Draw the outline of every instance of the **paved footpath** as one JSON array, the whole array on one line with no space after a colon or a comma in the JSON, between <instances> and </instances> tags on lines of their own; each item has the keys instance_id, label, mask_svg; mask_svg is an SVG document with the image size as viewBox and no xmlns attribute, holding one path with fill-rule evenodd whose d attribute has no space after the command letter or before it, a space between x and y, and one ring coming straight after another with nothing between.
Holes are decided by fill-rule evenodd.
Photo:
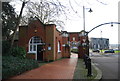
<instances>
[{"instance_id":1,"label":"paved footpath","mask_svg":"<svg viewBox=\"0 0 120 81\"><path fill-rule=\"evenodd\" d=\"M73 79L75 69L77 62L77 58L76 54L72 54L71 57L72 58L68 58L60 60L50 63L44 65L40 67L24 73L20 75L10 78L13 79Z\"/></svg>"}]
</instances>

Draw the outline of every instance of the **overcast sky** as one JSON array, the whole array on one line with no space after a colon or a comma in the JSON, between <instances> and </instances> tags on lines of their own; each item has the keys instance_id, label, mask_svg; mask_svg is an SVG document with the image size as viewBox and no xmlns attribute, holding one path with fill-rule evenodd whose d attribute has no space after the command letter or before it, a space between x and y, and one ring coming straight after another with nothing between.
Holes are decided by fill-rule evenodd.
<instances>
[{"instance_id":1,"label":"overcast sky","mask_svg":"<svg viewBox=\"0 0 120 81\"><path fill-rule=\"evenodd\" d=\"M76 8L77 12L79 9L79 13L81 17L81 18L79 17L75 20L72 21L68 20L68 22L67 22L65 30L72 32L75 31L80 32L78 31L83 30L83 18L82 14L83 16L82 12L83 10L82 6L85 5L86 8L91 8L93 11L94 12L90 13L89 14L88 9L85 10L85 18L86 22L85 23L86 27L85 25L86 31L88 31L92 29L92 28L98 25L108 22L118 22L118 4L119 0L98 0L101 1L105 4L98 3L96 0L86 0L86 1L91 1L89 2L88 3L84 1L83 3L82 5L81 3L81 6L76 5L78 6L76 6L77 10ZM109 38L110 42L110 44L117 44L118 42L118 25L114 25L112 28L111 25L105 25L103 26L102 26L92 31L89 35L89 37L96 37ZM72 1L73 1L72 4L75 4L75 1L74 3L75 0L71 0ZM77 0L76 1L78 4L80 0Z\"/></svg>"},{"instance_id":2,"label":"overcast sky","mask_svg":"<svg viewBox=\"0 0 120 81\"><path fill-rule=\"evenodd\" d=\"M70 19L72 20L67 19L66 21L65 19L65 25L64 30L68 31L69 32L81 32L79 31L83 30L83 6L85 6L85 27L86 31L88 31L92 29L94 27L103 23L110 22L118 22L118 3L120 0L58 0L60 1L69 8L71 13L67 15L70 15L71 16ZM92 31L89 35L89 37L96 37L101 38L99 37L105 38L109 38L110 42L110 44L117 44L118 42L118 25L114 25L112 28L111 25L105 25L103 26L102 26ZM18 5L17 4L16 8L19 12L20 9L20 6ZM90 7L93 11L94 12L90 13L88 11Z\"/></svg>"}]
</instances>

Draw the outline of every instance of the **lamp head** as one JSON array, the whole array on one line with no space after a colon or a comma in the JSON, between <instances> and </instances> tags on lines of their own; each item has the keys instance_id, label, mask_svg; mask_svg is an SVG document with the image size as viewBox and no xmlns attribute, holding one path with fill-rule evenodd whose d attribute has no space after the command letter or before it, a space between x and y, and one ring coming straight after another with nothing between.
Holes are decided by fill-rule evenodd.
<instances>
[{"instance_id":1,"label":"lamp head","mask_svg":"<svg viewBox=\"0 0 120 81\"><path fill-rule=\"evenodd\" d=\"M94 11L90 8L91 9L87 12L91 12L90 13Z\"/></svg>"},{"instance_id":2,"label":"lamp head","mask_svg":"<svg viewBox=\"0 0 120 81\"><path fill-rule=\"evenodd\" d=\"M111 27L113 27L113 23L111 21Z\"/></svg>"}]
</instances>

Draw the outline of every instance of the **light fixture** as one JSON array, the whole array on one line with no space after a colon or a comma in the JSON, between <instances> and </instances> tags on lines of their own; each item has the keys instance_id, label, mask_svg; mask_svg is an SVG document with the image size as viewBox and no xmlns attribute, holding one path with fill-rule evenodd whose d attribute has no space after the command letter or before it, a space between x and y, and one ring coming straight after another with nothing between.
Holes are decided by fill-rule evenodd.
<instances>
[{"instance_id":1,"label":"light fixture","mask_svg":"<svg viewBox=\"0 0 120 81\"><path fill-rule=\"evenodd\" d=\"M38 30L34 30L35 34L37 31Z\"/></svg>"},{"instance_id":2,"label":"light fixture","mask_svg":"<svg viewBox=\"0 0 120 81\"><path fill-rule=\"evenodd\" d=\"M88 12L91 12L89 13L93 12L91 8L90 9Z\"/></svg>"},{"instance_id":3,"label":"light fixture","mask_svg":"<svg viewBox=\"0 0 120 81\"><path fill-rule=\"evenodd\" d=\"M113 27L113 23L111 21L111 27Z\"/></svg>"}]
</instances>

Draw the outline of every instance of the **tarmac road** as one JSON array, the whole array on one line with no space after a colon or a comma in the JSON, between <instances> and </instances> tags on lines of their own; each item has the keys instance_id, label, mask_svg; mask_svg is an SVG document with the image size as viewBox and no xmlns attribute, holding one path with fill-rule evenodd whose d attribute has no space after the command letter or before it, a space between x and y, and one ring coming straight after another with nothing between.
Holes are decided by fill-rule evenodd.
<instances>
[{"instance_id":1,"label":"tarmac road","mask_svg":"<svg viewBox=\"0 0 120 81\"><path fill-rule=\"evenodd\" d=\"M101 70L103 75L102 80L109 79L118 79L118 61L119 57L118 59L118 54L111 54L101 55L98 53L92 53L92 56L90 57L93 63L95 63L96 66Z\"/></svg>"}]
</instances>

